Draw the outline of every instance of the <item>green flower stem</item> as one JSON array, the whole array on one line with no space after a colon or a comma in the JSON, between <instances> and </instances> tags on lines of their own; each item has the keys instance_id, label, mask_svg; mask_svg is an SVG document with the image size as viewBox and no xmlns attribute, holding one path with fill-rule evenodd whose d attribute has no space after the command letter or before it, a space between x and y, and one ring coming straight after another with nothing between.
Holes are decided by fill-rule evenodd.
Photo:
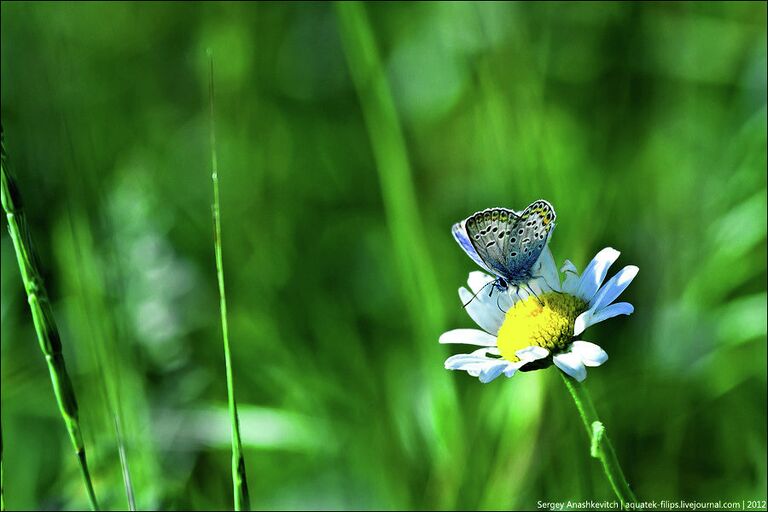
<instances>
[{"instance_id":1,"label":"green flower stem","mask_svg":"<svg viewBox=\"0 0 768 512\"><path fill-rule=\"evenodd\" d=\"M227 310L224 280L221 235L220 206L218 170L214 124L213 58L209 48L208 53L210 69L209 96L211 129L210 134L213 193L214 197L212 209L214 225L214 237L215 255L220 303L220 311L223 340L231 433L232 453L232 470L234 501L235 510L250 510L250 501L247 483L245 464L240 434L239 420L234 392L234 383L228 332Z\"/></svg>"},{"instance_id":2,"label":"green flower stem","mask_svg":"<svg viewBox=\"0 0 768 512\"><path fill-rule=\"evenodd\" d=\"M3 208L7 218L9 232L13 243L22 279L26 291L36 333L48 366L51 379L59 410L64 421L73 447L77 456L82 477L85 484L91 508L98 511L98 506L86 460L86 454L80 427L77 403L73 386L67 372L62 352L61 340L42 278L39 272L29 229L22 207L21 197L14 181L7 167L7 159L3 140L2 143L1 164L2 182L1 195Z\"/></svg>"},{"instance_id":3,"label":"green flower stem","mask_svg":"<svg viewBox=\"0 0 768 512\"><path fill-rule=\"evenodd\" d=\"M597 458L600 462L604 472L613 490L620 501L623 509L627 509L627 503L636 502L637 500L626 479L619 463L613 447L603 425L598 416L587 389L584 385L558 371L570 393L576 405L590 440L590 453L593 458Z\"/></svg>"}]
</instances>

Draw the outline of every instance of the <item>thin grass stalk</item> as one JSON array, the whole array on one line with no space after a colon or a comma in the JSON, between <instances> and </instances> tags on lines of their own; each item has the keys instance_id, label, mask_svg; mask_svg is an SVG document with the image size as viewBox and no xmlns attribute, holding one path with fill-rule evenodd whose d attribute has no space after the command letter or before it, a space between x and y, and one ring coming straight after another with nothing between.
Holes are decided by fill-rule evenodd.
<instances>
[{"instance_id":1,"label":"thin grass stalk","mask_svg":"<svg viewBox=\"0 0 768 512\"><path fill-rule=\"evenodd\" d=\"M62 352L61 340L42 278L38 269L37 260L29 229L24 213L20 193L7 166L7 157L4 145L4 137L0 128L2 187L1 195L3 208L7 217L8 227L15 251L39 343L47 363L59 410L63 419L78 460L79 466L92 510L99 509L87 463L86 453L82 437L77 404L73 386L67 372Z\"/></svg>"},{"instance_id":2,"label":"thin grass stalk","mask_svg":"<svg viewBox=\"0 0 768 512\"><path fill-rule=\"evenodd\" d=\"M247 483L245 463L240 434L239 420L234 392L234 385L228 329L221 237L220 204L218 169L215 134L214 111L213 60L212 53L209 48L208 52L210 73L209 78L210 132L213 197L212 213L214 224L214 241L218 286L220 301L220 311L228 396L228 403L231 431L232 457L232 473L235 510L250 510L250 501Z\"/></svg>"},{"instance_id":3,"label":"thin grass stalk","mask_svg":"<svg viewBox=\"0 0 768 512\"><path fill-rule=\"evenodd\" d=\"M136 511L135 495L128 465L124 439L122 435L122 430L120 426L121 420L115 413L114 419L115 431L118 445L118 449L124 486L129 507L130 512Z\"/></svg>"},{"instance_id":4,"label":"thin grass stalk","mask_svg":"<svg viewBox=\"0 0 768 512\"><path fill-rule=\"evenodd\" d=\"M416 336L422 341L416 344L422 358L429 361L426 390L429 409L425 412L433 421L425 434L431 450L434 470L426 490L427 495L436 494L440 508L453 508L461 485L464 452L462 419L458 412L457 400L453 382L441 367L432 363L442 356L442 348L434 342L443 324L445 310L441 295L435 292L439 287L423 228L404 133L376 40L364 3L353 1L335 2L340 35L349 70L358 95L376 166L389 229L391 234L396 260L402 283L407 283L403 291Z\"/></svg>"},{"instance_id":5,"label":"thin grass stalk","mask_svg":"<svg viewBox=\"0 0 768 512\"><path fill-rule=\"evenodd\" d=\"M399 265L404 275L404 282L408 283L407 297L411 302L409 310L417 313L420 320L415 322L418 329L426 326L426 335L431 335L442 326L445 313L442 301L435 292L438 287L435 272L426 246L416 194L411 176L412 172L401 124L375 39L363 3L351 1L335 3L344 50L347 57L348 67L357 91L377 169L389 227L391 232ZM423 344L430 351L436 344Z\"/></svg>"},{"instance_id":6,"label":"thin grass stalk","mask_svg":"<svg viewBox=\"0 0 768 512\"><path fill-rule=\"evenodd\" d=\"M110 313L103 302L105 295L103 275L98 269L102 269L104 264L95 251L93 238L82 213L78 211L69 211L69 242L66 247L70 248L62 258L81 263L81 270L63 274L73 280L70 284L82 301L84 316L81 323L89 326L89 332L80 332L80 338L90 340L90 346L97 364L99 381L107 416L112 418L126 497L129 511L136 510L135 494L128 461L126 442L123 435L124 425L121 387L118 383L125 368L130 367L130 360L122 356L119 345L115 342ZM62 269L72 267L63 260ZM78 190L70 190L75 196ZM125 296L120 291L118 296Z\"/></svg>"},{"instance_id":7,"label":"thin grass stalk","mask_svg":"<svg viewBox=\"0 0 768 512\"><path fill-rule=\"evenodd\" d=\"M615 451L602 422L600 421L587 389L583 384L572 379L559 371L562 378L575 403L590 440L590 455L599 460L606 476L614 492L621 503L622 509L627 510L629 503L637 502L637 499L630 487L619 463Z\"/></svg>"},{"instance_id":8,"label":"thin grass stalk","mask_svg":"<svg viewBox=\"0 0 768 512\"><path fill-rule=\"evenodd\" d=\"M5 511L4 488L4 476L3 455L2 432L2 428L0 425L0 511Z\"/></svg>"}]
</instances>

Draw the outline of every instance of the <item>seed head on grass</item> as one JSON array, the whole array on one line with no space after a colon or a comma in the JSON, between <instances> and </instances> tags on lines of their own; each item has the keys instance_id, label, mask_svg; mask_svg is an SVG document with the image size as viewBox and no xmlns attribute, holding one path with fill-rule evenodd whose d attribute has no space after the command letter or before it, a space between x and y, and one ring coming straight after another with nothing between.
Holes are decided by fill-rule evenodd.
<instances>
[{"instance_id":1,"label":"seed head on grass","mask_svg":"<svg viewBox=\"0 0 768 512\"><path fill-rule=\"evenodd\" d=\"M98 506L87 464L85 448L82 438L75 392L67 372L62 352L61 341L44 284L39 271L29 228L25 218L20 194L8 168L2 128L0 127L1 166L2 188L1 192L2 206L7 218L9 232L12 240L39 343L46 360L60 413L65 423L73 447L77 456L79 465L86 488L91 508L98 511Z\"/></svg>"}]
</instances>

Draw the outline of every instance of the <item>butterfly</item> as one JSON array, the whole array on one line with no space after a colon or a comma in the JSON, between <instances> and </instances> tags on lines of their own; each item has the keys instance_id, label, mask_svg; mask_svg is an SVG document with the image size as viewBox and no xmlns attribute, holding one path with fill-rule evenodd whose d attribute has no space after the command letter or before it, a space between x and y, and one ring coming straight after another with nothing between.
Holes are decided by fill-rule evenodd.
<instances>
[{"instance_id":1,"label":"butterfly","mask_svg":"<svg viewBox=\"0 0 768 512\"><path fill-rule=\"evenodd\" d=\"M496 277L492 283L497 290L505 292L511 284L517 288L538 276L534 276L532 270L547 244L555 226L556 214L551 204L545 200L539 199L520 212L504 208L490 208L475 213L452 227L452 234L464 251L481 267Z\"/></svg>"}]
</instances>

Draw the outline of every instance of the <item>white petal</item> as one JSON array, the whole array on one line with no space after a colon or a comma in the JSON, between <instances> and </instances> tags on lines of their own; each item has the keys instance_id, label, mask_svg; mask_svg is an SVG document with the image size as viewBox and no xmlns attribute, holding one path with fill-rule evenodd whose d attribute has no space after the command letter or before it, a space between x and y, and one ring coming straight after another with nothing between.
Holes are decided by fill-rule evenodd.
<instances>
[{"instance_id":1,"label":"white petal","mask_svg":"<svg viewBox=\"0 0 768 512\"><path fill-rule=\"evenodd\" d=\"M481 369L486 365L498 361L498 359L489 358L484 356L479 356L468 354L458 354L450 357L445 360L444 365L445 369L454 370Z\"/></svg>"},{"instance_id":2,"label":"white petal","mask_svg":"<svg viewBox=\"0 0 768 512\"><path fill-rule=\"evenodd\" d=\"M608 360L608 354L599 346L590 342L580 340L572 342L571 351L579 356L585 366L591 367L595 367L599 366Z\"/></svg>"},{"instance_id":3,"label":"white petal","mask_svg":"<svg viewBox=\"0 0 768 512\"><path fill-rule=\"evenodd\" d=\"M496 337L482 331L475 329L455 329L444 333L440 336L439 343L444 344L451 344L455 343L490 347L493 346L497 346Z\"/></svg>"},{"instance_id":4,"label":"white petal","mask_svg":"<svg viewBox=\"0 0 768 512\"><path fill-rule=\"evenodd\" d=\"M613 304L602 309L593 314L590 325L598 323L610 318L620 315L629 315L634 312L634 308L632 304L625 302Z\"/></svg>"},{"instance_id":5,"label":"white petal","mask_svg":"<svg viewBox=\"0 0 768 512\"><path fill-rule=\"evenodd\" d=\"M591 303L592 308L599 310L611 304L629 285L637 274L640 269L636 266L631 265L625 267L602 286L593 299Z\"/></svg>"},{"instance_id":6,"label":"white petal","mask_svg":"<svg viewBox=\"0 0 768 512\"><path fill-rule=\"evenodd\" d=\"M561 273L572 273L577 274L579 273L577 268L570 260L566 259L563 265L560 270Z\"/></svg>"},{"instance_id":7,"label":"white petal","mask_svg":"<svg viewBox=\"0 0 768 512\"><path fill-rule=\"evenodd\" d=\"M629 315L634 311L634 307L630 303L623 302L611 305L599 310L591 309L583 313L577 317L574 323L574 336L577 336L584 332L588 327L618 315Z\"/></svg>"},{"instance_id":8,"label":"white petal","mask_svg":"<svg viewBox=\"0 0 768 512\"><path fill-rule=\"evenodd\" d=\"M446 369L466 369L465 366L474 366L478 365L482 366L490 362L498 361L500 359L488 357L488 354L500 355L497 347L484 347L467 354L457 354L449 357L445 362Z\"/></svg>"},{"instance_id":9,"label":"white petal","mask_svg":"<svg viewBox=\"0 0 768 512\"><path fill-rule=\"evenodd\" d=\"M562 291L571 295L576 295L580 281L580 277L577 269L573 263L569 260L565 260L564 264L559 271L566 274L566 276L562 285Z\"/></svg>"},{"instance_id":10,"label":"white petal","mask_svg":"<svg viewBox=\"0 0 768 512\"><path fill-rule=\"evenodd\" d=\"M477 325L487 332L493 334L497 333L504 320L504 312L494 304L489 304L479 295L485 295L485 292L481 292L478 296L473 298L473 294L463 287L459 289L459 294L462 304L466 304L465 308L470 317L474 320Z\"/></svg>"},{"instance_id":11,"label":"white petal","mask_svg":"<svg viewBox=\"0 0 768 512\"><path fill-rule=\"evenodd\" d=\"M605 248L596 255L582 274L576 295L580 297L586 301L590 302L604 280L609 267L619 258L620 252L612 248Z\"/></svg>"},{"instance_id":12,"label":"white petal","mask_svg":"<svg viewBox=\"0 0 768 512\"><path fill-rule=\"evenodd\" d=\"M470 354L459 354L449 357L444 364L445 368L451 370L461 370L466 371L471 375L475 377L479 377L481 382L487 383L493 380L501 374L507 367L509 363L505 360L501 359L486 357L486 353L495 351L492 349L487 349L483 348L475 351Z\"/></svg>"},{"instance_id":13,"label":"white petal","mask_svg":"<svg viewBox=\"0 0 768 512\"><path fill-rule=\"evenodd\" d=\"M569 352L553 355L553 363L564 372L575 379L580 382L586 378L586 369L581 359L576 353Z\"/></svg>"},{"instance_id":14,"label":"white petal","mask_svg":"<svg viewBox=\"0 0 768 512\"><path fill-rule=\"evenodd\" d=\"M578 316L574 322L574 331L573 335L577 336L584 332L590 325L592 325L593 310L589 310L582 313Z\"/></svg>"},{"instance_id":15,"label":"white petal","mask_svg":"<svg viewBox=\"0 0 768 512\"><path fill-rule=\"evenodd\" d=\"M488 383L496 378L507 368L508 362L504 360L495 360L498 361L496 364L490 364L484 367L479 374L479 378L482 383Z\"/></svg>"},{"instance_id":16,"label":"white petal","mask_svg":"<svg viewBox=\"0 0 768 512\"><path fill-rule=\"evenodd\" d=\"M530 362L547 357L550 351L543 347L537 346L529 346L519 350L515 353L522 363L526 363Z\"/></svg>"},{"instance_id":17,"label":"white petal","mask_svg":"<svg viewBox=\"0 0 768 512\"><path fill-rule=\"evenodd\" d=\"M537 263L538 267L534 274L541 277L545 282L548 288L553 290L560 291L560 283L558 271L551 251L547 244Z\"/></svg>"},{"instance_id":18,"label":"white petal","mask_svg":"<svg viewBox=\"0 0 768 512\"><path fill-rule=\"evenodd\" d=\"M474 271L469 273L467 283L472 291L473 294L477 293L491 282L495 280L495 277L489 275L483 272L479 271Z\"/></svg>"},{"instance_id":19,"label":"white petal","mask_svg":"<svg viewBox=\"0 0 768 512\"><path fill-rule=\"evenodd\" d=\"M509 363L504 371L505 376L509 378L511 378L525 363L521 362L518 362L514 363Z\"/></svg>"}]
</instances>

